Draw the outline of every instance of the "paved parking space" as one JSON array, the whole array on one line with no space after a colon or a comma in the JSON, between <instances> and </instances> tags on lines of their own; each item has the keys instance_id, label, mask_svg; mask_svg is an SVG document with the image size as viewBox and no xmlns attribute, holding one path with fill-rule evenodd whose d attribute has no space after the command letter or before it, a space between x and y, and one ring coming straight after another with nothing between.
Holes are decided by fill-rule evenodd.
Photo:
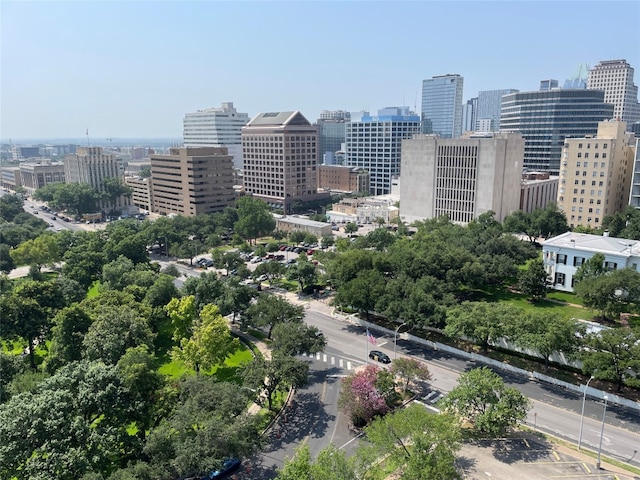
<instances>
[{"instance_id":1,"label":"paved parking space","mask_svg":"<svg viewBox=\"0 0 640 480\"><path fill-rule=\"evenodd\" d=\"M516 479L539 480L561 479L566 480L582 479L597 480L631 480L640 478L632 475L623 473L621 469L610 466L603 462L601 471L595 468L595 459L578 452L572 452L567 448L548 442L533 435L524 434L518 438L491 440L479 440L463 444L459 455L458 465L465 480L495 479L508 480Z\"/></svg>"}]
</instances>

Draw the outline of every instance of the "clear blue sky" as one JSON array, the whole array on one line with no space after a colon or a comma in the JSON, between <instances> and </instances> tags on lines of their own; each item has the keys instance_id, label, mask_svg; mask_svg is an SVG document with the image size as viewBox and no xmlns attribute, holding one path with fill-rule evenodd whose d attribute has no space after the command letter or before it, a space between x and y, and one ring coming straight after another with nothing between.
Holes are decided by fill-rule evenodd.
<instances>
[{"instance_id":1,"label":"clear blue sky","mask_svg":"<svg viewBox=\"0 0 640 480\"><path fill-rule=\"evenodd\" d=\"M477 95L478 91L508 88L536 90L541 79L556 78L562 84L583 62L593 66L602 60L624 58L636 69L635 83L640 84L640 1L500 1L323 2L109 1L0 1L1 29L0 138L5 139L83 137L87 126L93 138L167 137L181 139L183 114L233 101L237 109L252 116L262 111L300 110L312 123L323 109L360 110L405 105L419 109L422 79L454 72L464 77L464 101Z\"/></svg>"}]
</instances>

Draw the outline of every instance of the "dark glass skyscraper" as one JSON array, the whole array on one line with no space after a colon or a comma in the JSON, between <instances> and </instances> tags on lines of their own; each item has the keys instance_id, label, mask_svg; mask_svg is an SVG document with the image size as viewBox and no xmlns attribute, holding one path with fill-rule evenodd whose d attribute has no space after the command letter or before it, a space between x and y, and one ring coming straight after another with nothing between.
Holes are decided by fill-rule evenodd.
<instances>
[{"instance_id":1,"label":"dark glass skyscraper","mask_svg":"<svg viewBox=\"0 0 640 480\"><path fill-rule=\"evenodd\" d=\"M597 135L598 122L613 118L613 105L604 103L604 91L577 89L553 89L551 90L513 93L502 97L500 128L505 131L519 131L525 139L525 149L523 166L525 170L533 170L548 171L557 175L559 172L561 155L565 137L583 137L587 135Z\"/></svg>"},{"instance_id":2,"label":"dark glass skyscraper","mask_svg":"<svg viewBox=\"0 0 640 480\"><path fill-rule=\"evenodd\" d=\"M335 164L335 152L340 150L342 145L345 141L346 129L345 125L350 119L350 112L342 111L325 111L321 113L320 118L317 122L319 138L319 147L318 151L319 157L319 163Z\"/></svg>"}]
</instances>

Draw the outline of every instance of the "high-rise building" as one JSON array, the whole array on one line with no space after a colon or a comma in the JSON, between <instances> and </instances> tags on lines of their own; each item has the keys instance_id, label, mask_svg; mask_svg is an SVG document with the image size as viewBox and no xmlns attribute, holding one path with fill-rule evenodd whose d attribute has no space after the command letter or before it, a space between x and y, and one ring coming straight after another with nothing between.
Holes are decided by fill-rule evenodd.
<instances>
[{"instance_id":1,"label":"high-rise building","mask_svg":"<svg viewBox=\"0 0 640 480\"><path fill-rule=\"evenodd\" d=\"M124 170L122 162L112 153L104 153L102 147L76 147L76 153L66 155L64 163L65 175L65 183L81 183L88 184L95 190L102 193L106 191L104 181L110 178L118 178L124 185ZM101 201L101 208L112 207L119 210L131 204L129 197L124 196L117 198L114 205L108 205Z\"/></svg>"},{"instance_id":2,"label":"high-rise building","mask_svg":"<svg viewBox=\"0 0 640 480\"><path fill-rule=\"evenodd\" d=\"M632 134L625 132L627 123L616 121L604 121L599 123L597 135L567 139L563 148L557 206L565 213L569 227L584 226L596 228L601 226L604 217L621 211L628 205L633 163L633 147L635 140Z\"/></svg>"},{"instance_id":3,"label":"high-rise building","mask_svg":"<svg viewBox=\"0 0 640 480\"><path fill-rule=\"evenodd\" d=\"M463 224L469 223L483 213L494 210L496 219L501 222L508 215L519 209L520 199L520 183L524 142L520 134L499 132L454 139L445 139L432 135L420 135L402 142L402 164L400 214L403 221L412 222L447 215L451 221Z\"/></svg>"},{"instance_id":4,"label":"high-rise building","mask_svg":"<svg viewBox=\"0 0 640 480\"><path fill-rule=\"evenodd\" d=\"M416 134L420 133L420 118L409 111L408 107L390 107L378 111L378 116L370 116L368 112L351 113L351 121L346 124L345 165L366 170L370 175L369 193L373 195L382 195L391 193L392 179L400 174L401 150L401 143L403 139L411 138Z\"/></svg>"},{"instance_id":5,"label":"high-rise building","mask_svg":"<svg viewBox=\"0 0 640 480\"><path fill-rule=\"evenodd\" d=\"M448 74L423 80L422 93L422 132L428 134L437 134L444 138L458 138L462 132L462 111L463 77L457 74Z\"/></svg>"},{"instance_id":6,"label":"high-rise building","mask_svg":"<svg viewBox=\"0 0 640 480\"><path fill-rule=\"evenodd\" d=\"M627 126L640 121L640 105L638 102L638 87L633 83L634 70L624 59L619 60L614 60L602 61L592 69L589 72L587 84L587 89L603 90L605 93L604 101L614 105L614 118L627 122Z\"/></svg>"},{"instance_id":7,"label":"high-rise building","mask_svg":"<svg viewBox=\"0 0 640 480\"><path fill-rule=\"evenodd\" d=\"M613 117L613 105L604 103L604 92L595 90L575 89L553 89L547 90L511 93L502 97L502 105L500 126L501 130L520 132L525 139L524 168L530 171L546 171L557 175L560 169L560 160L565 137L582 137L596 134L599 122Z\"/></svg>"},{"instance_id":8,"label":"high-rise building","mask_svg":"<svg viewBox=\"0 0 640 480\"><path fill-rule=\"evenodd\" d=\"M317 122L319 139L319 161L324 164L331 165L336 164L335 153L341 150L341 145L345 142L346 130L345 124L350 120L350 113L345 111L329 111L325 110L321 112L320 117Z\"/></svg>"},{"instance_id":9,"label":"high-rise building","mask_svg":"<svg viewBox=\"0 0 640 480\"><path fill-rule=\"evenodd\" d=\"M475 131L476 127L476 123L478 104L478 99L479 98L475 97L470 99L463 105L462 110L462 132L470 132Z\"/></svg>"},{"instance_id":10,"label":"high-rise building","mask_svg":"<svg viewBox=\"0 0 640 480\"><path fill-rule=\"evenodd\" d=\"M566 80L563 87L565 89L582 89L587 88L588 77L589 73L589 66L586 64L579 64L577 68L572 77Z\"/></svg>"},{"instance_id":11,"label":"high-rise building","mask_svg":"<svg viewBox=\"0 0 640 480\"><path fill-rule=\"evenodd\" d=\"M635 141L635 156L632 167L632 178L629 197L629 205L637 209L640 209L640 138L636 136Z\"/></svg>"},{"instance_id":12,"label":"high-rise building","mask_svg":"<svg viewBox=\"0 0 640 480\"><path fill-rule=\"evenodd\" d=\"M285 213L290 213L292 203L310 201L328 197L328 193L317 193L317 178L318 156L317 150L318 138L317 127L310 124L306 118L298 111L259 113L242 130L242 141L244 164L244 182L245 192L263 200L275 207L282 208Z\"/></svg>"},{"instance_id":13,"label":"high-rise building","mask_svg":"<svg viewBox=\"0 0 640 480\"><path fill-rule=\"evenodd\" d=\"M248 123L249 117L247 113L241 113L237 112L232 102L223 102L221 108L211 108L185 114L183 125L184 129L183 134L185 147L226 147L233 160L234 169L243 169L241 138L241 128Z\"/></svg>"},{"instance_id":14,"label":"high-rise building","mask_svg":"<svg viewBox=\"0 0 640 480\"><path fill-rule=\"evenodd\" d=\"M479 132L491 132L500 130L500 118L501 112L502 96L519 91L515 89L501 89L503 90L481 91L478 94L476 116L476 121L472 130Z\"/></svg>"},{"instance_id":15,"label":"high-rise building","mask_svg":"<svg viewBox=\"0 0 640 480\"><path fill-rule=\"evenodd\" d=\"M156 213L191 216L222 211L225 207L233 205L235 198L233 186L233 161L225 147L184 147L180 148L171 148L168 155L156 154L150 155L151 167L151 210Z\"/></svg>"}]
</instances>

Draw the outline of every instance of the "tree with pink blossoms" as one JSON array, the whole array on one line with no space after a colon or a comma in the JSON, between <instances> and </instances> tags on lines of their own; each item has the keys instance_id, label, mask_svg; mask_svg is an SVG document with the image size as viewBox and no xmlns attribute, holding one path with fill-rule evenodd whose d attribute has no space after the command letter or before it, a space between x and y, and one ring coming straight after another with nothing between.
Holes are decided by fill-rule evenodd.
<instances>
[{"instance_id":1,"label":"tree with pink blossoms","mask_svg":"<svg viewBox=\"0 0 640 480\"><path fill-rule=\"evenodd\" d=\"M364 426L376 417L384 415L389 409L384 396L376 387L376 383L378 378L379 368L370 364L363 370L343 379L342 383L342 387L339 399L339 406L343 412L349 415L353 424L358 427Z\"/></svg>"}]
</instances>

